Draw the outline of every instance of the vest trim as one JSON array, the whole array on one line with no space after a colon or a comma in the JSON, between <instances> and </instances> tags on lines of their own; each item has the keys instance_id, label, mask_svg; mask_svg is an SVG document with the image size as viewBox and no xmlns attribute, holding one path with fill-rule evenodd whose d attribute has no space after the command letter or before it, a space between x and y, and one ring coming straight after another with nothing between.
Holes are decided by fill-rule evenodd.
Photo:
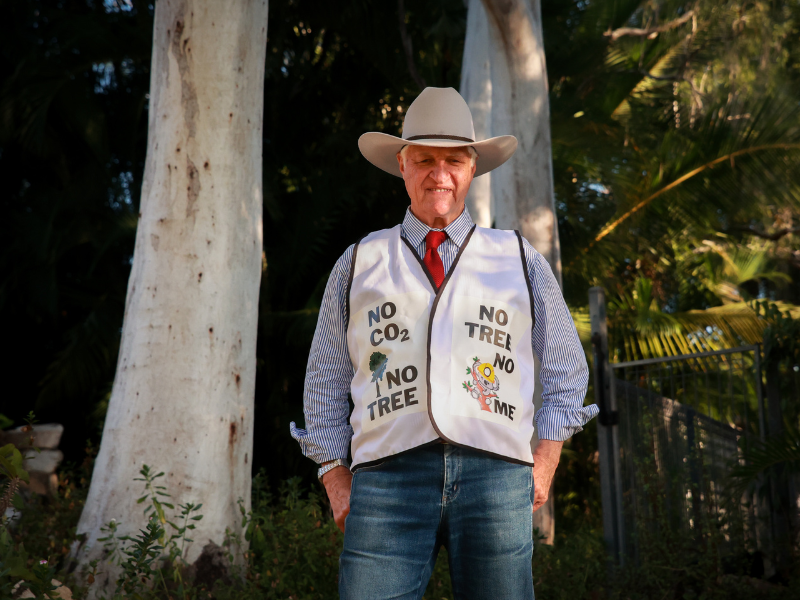
<instances>
[{"instance_id":1,"label":"vest trim","mask_svg":"<svg viewBox=\"0 0 800 600\"><path fill-rule=\"evenodd\" d=\"M518 230L514 230L514 231L518 238L523 271L525 280L529 295L530 302L532 323L531 326L531 331L533 331L536 323L534 298L530 278L528 274L527 262L525 257L523 240L521 234Z\"/></svg>"},{"instance_id":2,"label":"vest trim","mask_svg":"<svg viewBox=\"0 0 800 600\"><path fill-rule=\"evenodd\" d=\"M347 320L345 324L345 332L347 332L351 315L350 298L356 264L358 248L361 242L367 236L365 235L355 242L351 262L346 291L345 301L347 317Z\"/></svg>"},{"instance_id":3,"label":"vest trim","mask_svg":"<svg viewBox=\"0 0 800 600\"><path fill-rule=\"evenodd\" d=\"M435 282L432 276L424 262L419 256L416 251L411 244L406 238L401 235L401 239L408 247L414 257L419 263L428 280L431 284L434 294L438 292Z\"/></svg>"},{"instance_id":4,"label":"vest trim","mask_svg":"<svg viewBox=\"0 0 800 600\"><path fill-rule=\"evenodd\" d=\"M444 440L436 439L402 451L371 461L359 463L350 469L352 473L354 473L363 468L378 466L395 458L409 453L413 451L419 450L424 448L436 446L442 444Z\"/></svg>"}]
</instances>

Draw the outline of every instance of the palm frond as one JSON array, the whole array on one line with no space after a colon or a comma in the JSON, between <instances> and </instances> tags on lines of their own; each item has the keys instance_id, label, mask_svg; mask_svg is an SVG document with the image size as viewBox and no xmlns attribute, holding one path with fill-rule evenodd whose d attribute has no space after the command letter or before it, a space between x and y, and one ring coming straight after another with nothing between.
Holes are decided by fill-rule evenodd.
<instances>
[{"instance_id":1,"label":"palm frond","mask_svg":"<svg viewBox=\"0 0 800 600\"><path fill-rule=\"evenodd\" d=\"M748 491L759 492L759 484L762 480L764 475L776 467L782 467L783 477L800 474L800 431L792 429L787 429L779 436L771 437L763 441L758 441L750 447L745 449L741 462L733 467L730 472L731 490L735 497L740 497Z\"/></svg>"}]
</instances>

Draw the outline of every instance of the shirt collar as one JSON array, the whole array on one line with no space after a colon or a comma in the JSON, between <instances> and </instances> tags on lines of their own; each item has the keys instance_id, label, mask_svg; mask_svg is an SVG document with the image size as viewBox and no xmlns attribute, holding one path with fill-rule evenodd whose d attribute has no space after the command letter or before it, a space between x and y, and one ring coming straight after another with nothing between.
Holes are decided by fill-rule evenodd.
<instances>
[{"instance_id":1,"label":"shirt collar","mask_svg":"<svg viewBox=\"0 0 800 600\"><path fill-rule=\"evenodd\" d=\"M428 233L432 228L420 221L411 211L409 206L402 224L402 234L414 247L418 247L425 239ZM474 224L467 208L465 207L461 214L444 229L450 239L459 247L461 247ZM437 231L441 231L441 229L433 229Z\"/></svg>"}]
</instances>

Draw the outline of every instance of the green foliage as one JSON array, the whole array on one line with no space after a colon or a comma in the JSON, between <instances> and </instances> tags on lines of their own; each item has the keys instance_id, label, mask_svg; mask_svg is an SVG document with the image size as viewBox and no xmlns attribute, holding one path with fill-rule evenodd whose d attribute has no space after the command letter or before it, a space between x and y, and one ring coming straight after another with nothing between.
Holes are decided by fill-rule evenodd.
<instances>
[{"instance_id":1,"label":"green foliage","mask_svg":"<svg viewBox=\"0 0 800 600\"><path fill-rule=\"evenodd\" d=\"M138 600L151 596L149 586L156 582L158 578L163 576L156 562L161 557L163 546L158 545L160 539L163 539L165 533L160 523L156 513L152 513L149 518L145 529L140 531L138 537L128 538L131 543L122 551L126 558L121 562L122 572L117 581L117 586L114 596L114 600L122 600L126 598L132 598Z\"/></svg>"},{"instance_id":2,"label":"green foliage","mask_svg":"<svg viewBox=\"0 0 800 600\"><path fill-rule=\"evenodd\" d=\"M20 481L29 482L28 472L23 469L23 457L20 451L12 444L8 444L0 448L0 492L0 519L5 519L4 514L7 508L13 505L17 496L17 492Z\"/></svg>"},{"instance_id":3,"label":"green foliage","mask_svg":"<svg viewBox=\"0 0 800 600\"><path fill-rule=\"evenodd\" d=\"M1 413L0 414L0 430L7 429L13 426L14 421L10 419Z\"/></svg>"},{"instance_id":4,"label":"green foliage","mask_svg":"<svg viewBox=\"0 0 800 600\"><path fill-rule=\"evenodd\" d=\"M769 491L758 487L759 483L763 484L767 481L762 476L775 471L775 467L784 467L778 470L782 477L786 478L800 475L800 432L795 429L787 429L781 435L771 436L763 441L757 440L749 447L743 448L743 460L732 466L730 474L733 484L733 488L740 496L747 491L758 491L762 498L767 498Z\"/></svg>"},{"instance_id":5,"label":"green foliage","mask_svg":"<svg viewBox=\"0 0 800 600\"><path fill-rule=\"evenodd\" d=\"M28 474L22 467L23 456L11 443L0 448L0 481L3 485L0 500L0 597L11 597L12 589L19 583L20 588L30 590L37 597L53 597L48 593L57 588L51 584L56 567L47 560L36 561L28 552L21 541L15 542L9 529L9 524L5 515L6 509L13 505L18 511L23 508L22 497L17 493L20 481L28 482Z\"/></svg>"},{"instance_id":6,"label":"green foliage","mask_svg":"<svg viewBox=\"0 0 800 600\"><path fill-rule=\"evenodd\" d=\"M789 310L782 310L779 305L765 300L754 303L754 311L768 323L764 333L764 352L766 361L778 362L787 359L794 365L800 364L800 318L796 318Z\"/></svg>"},{"instance_id":7,"label":"green foliage","mask_svg":"<svg viewBox=\"0 0 800 600\"><path fill-rule=\"evenodd\" d=\"M165 473L163 471L156 474L152 473L148 465L144 465L140 471L141 477L133 480L145 482L145 494L137 499L137 504L141 504L148 500L150 501L145 507L144 512L146 516L153 510L158 521L161 525L165 525L167 521L164 508L168 508L174 510L174 505L164 500L170 496L166 491L166 487L161 485L156 485L155 482L159 477L163 477ZM159 541L164 545L166 532L163 530Z\"/></svg>"},{"instance_id":8,"label":"green foliage","mask_svg":"<svg viewBox=\"0 0 800 600\"><path fill-rule=\"evenodd\" d=\"M596 591L607 586L607 555L602 538L597 532L585 529L566 536L560 536L552 546L541 543L535 543L533 561L533 579L536 598L566 600L577 598L591 598Z\"/></svg>"},{"instance_id":9,"label":"green foliage","mask_svg":"<svg viewBox=\"0 0 800 600\"><path fill-rule=\"evenodd\" d=\"M188 566L185 561L186 544L194 541L187 535L196 528L195 523L204 517L198 513L203 504L188 503L179 505L180 513L170 520L164 509L175 510L174 505L166 501L170 496L165 486L155 483L165 472L154 473L148 465L143 465L139 477L133 480L144 482L144 494L137 499L137 504L142 504L149 500L143 512L148 518L146 529L140 531L138 536L118 535L119 524L113 520L100 529L105 535L97 540L103 543L107 552L106 559L109 563L117 565L122 569L117 581L117 587L114 598L134 597L141 598L148 597L150 587L160 581L166 587L165 567L171 566L171 581L178 597L186 597L186 586L183 576L184 571ZM95 560L92 579L101 565ZM170 535L167 526L173 531Z\"/></svg>"},{"instance_id":10,"label":"green foliage","mask_svg":"<svg viewBox=\"0 0 800 600\"><path fill-rule=\"evenodd\" d=\"M317 491L311 491L304 497L300 478L293 478L282 484L276 497L267 489L264 475L254 478L252 510L243 516L243 523L246 528L246 539L250 545L250 551L246 554L245 573L246 588L240 591L233 588L229 597L252 598L285 598L290 596L305 600L333 598L337 596L338 557L341 549L342 535L326 509L322 498Z\"/></svg>"},{"instance_id":11,"label":"green foliage","mask_svg":"<svg viewBox=\"0 0 800 600\"><path fill-rule=\"evenodd\" d=\"M12 598L11 592L16 588L17 594L22 589L28 589L38 598L51 598L56 597L49 593L57 588L51 583L56 571L55 567L46 560L37 561L30 556L21 543L15 545L7 529L4 525L0 530L0 598ZM19 588L15 587L19 584Z\"/></svg>"}]
</instances>

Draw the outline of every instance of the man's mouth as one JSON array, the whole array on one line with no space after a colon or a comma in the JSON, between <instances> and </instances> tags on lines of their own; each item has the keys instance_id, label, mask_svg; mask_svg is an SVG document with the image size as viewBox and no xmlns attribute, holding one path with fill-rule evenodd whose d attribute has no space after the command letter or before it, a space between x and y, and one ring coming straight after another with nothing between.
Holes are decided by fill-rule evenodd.
<instances>
[{"instance_id":1,"label":"man's mouth","mask_svg":"<svg viewBox=\"0 0 800 600\"><path fill-rule=\"evenodd\" d=\"M441 193L453 191L449 188L428 188L428 190L433 192L436 193Z\"/></svg>"}]
</instances>

